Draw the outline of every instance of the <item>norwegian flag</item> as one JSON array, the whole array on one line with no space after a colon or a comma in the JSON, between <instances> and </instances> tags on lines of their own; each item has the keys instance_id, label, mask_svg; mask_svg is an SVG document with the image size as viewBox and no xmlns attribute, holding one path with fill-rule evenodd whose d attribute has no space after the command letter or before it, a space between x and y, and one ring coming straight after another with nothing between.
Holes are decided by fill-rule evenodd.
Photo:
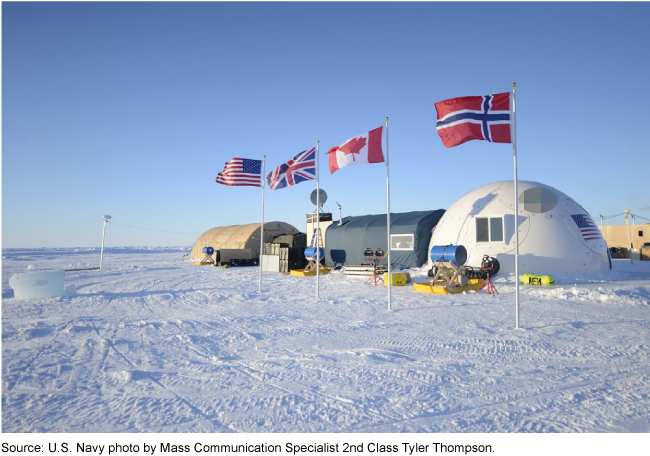
<instances>
[{"instance_id":1,"label":"norwegian flag","mask_svg":"<svg viewBox=\"0 0 650 456\"><path fill-rule=\"evenodd\" d=\"M588 214L578 214L574 215L570 215L578 227L581 234L586 241L593 240L603 240L600 230Z\"/></svg>"},{"instance_id":2,"label":"norwegian flag","mask_svg":"<svg viewBox=\"0 0 650 456\"><path fill-rule=\"evenodd\" d=\"M316 178L315 171L316 162L315 158L315 147L309 150L301 152L292 159L271 171L266 177L270 190L279 189L294 185L307 180L312 180Z\"/></svg>"},{"instance_id":3,"label":"norwegian flag","mask_svg":"<svg viewBox=\"0 0 650 456\"><path fill-rule=\"evenodd\" d=\"M484 140L499 143L511 143L511 127L510 92L491 95L462 97L445 100L435 103L437 114L437 131L445 146L449 148L459 145L471 140Z\"/></svg>"}]
</instances>

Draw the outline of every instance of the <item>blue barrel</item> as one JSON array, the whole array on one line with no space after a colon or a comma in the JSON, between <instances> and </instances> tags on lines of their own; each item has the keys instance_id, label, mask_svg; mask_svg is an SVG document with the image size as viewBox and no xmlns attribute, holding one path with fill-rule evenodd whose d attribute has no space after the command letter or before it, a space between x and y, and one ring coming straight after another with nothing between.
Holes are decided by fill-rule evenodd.
<instances>
[{"instance_id":1,"label":"blue barrel","mask_svg":"<svg viewBox=\"0 0 650 456\"><path fill-rule=\"evenodd\" d=\"M209 246L202 248L202 252L208 255L210 255L214 254L214 248Z\"/></svg>"},{"instance_id":2,"label":"blue barrel","mask_svg":"<svg viewBox=\"0 0 650 456\"><path fill-rule=\"evenodd\" d=\"M432 261L452 262L458 265L463 265L467 259L467 252L464 246L460 245L440 245L431 247L430 256Z\"/></svg>"},{"instance_id":3,"label":"blue barrel","mask_svg":"<svg viewBox=\"0 0 650 456\"><path fill-rule=\"evenodd\" d=\"M317 248L315 247L307 247L304 252L305 258L310 259L315 259L316 257L316 252ZM319 254L319 258L324 258L324 252L323 248L318 247Z\"/></svg>"}]
</instances>

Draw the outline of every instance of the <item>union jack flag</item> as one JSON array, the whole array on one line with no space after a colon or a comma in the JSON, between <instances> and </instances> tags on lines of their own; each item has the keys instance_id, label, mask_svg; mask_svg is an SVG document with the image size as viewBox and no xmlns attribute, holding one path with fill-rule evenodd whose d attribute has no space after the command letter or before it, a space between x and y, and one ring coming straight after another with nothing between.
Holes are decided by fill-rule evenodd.
<instances>
[{"instance_id":1,"label":"union jack flag","mask_svg":"<svg viewBox=\"0 0 650 456\"><path fill-rule=\"evenodd\" d=\"M445 100L435 103L437 114L437 131L446 147L453 147L471 140L484 140L499 143L511 143L510 92L491 95L462 97Z\"/></svg>"},{"instance_id":2,"label":"union jack flag","mask_svg":"<svg viewBox=\"0 0 650 456\"><path fill-rule=\"evenodd\" d=\"M579 214L575 215L570 215L578 227L585 241L594 240L603 240L600 230L588 214Z\"/></svg>"},{"instance_id":3,"label":"union jack flag","mask_svg":"<svg viewBox=\"0 0 650 456\"><path fill-rule=\"evenodd\" d=\"M279 189L297 184L303 181L315 179L316 153L314 148L302 152L297 155L291 160L279 166L270 172L266 177L270 190Z\"/></svg>"}]
</instances>

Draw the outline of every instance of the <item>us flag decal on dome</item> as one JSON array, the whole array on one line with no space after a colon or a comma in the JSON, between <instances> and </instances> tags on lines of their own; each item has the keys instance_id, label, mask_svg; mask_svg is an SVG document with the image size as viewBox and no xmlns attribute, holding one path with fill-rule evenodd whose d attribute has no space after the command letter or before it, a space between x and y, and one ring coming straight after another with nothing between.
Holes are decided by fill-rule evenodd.
<instances>
[{"instance_id":1,"label":"us flag decal on dome","mask_svg":"<svg viewBox=\"0 0 650 456\"><path fill-rule=\"evenodd\" d=\"M603 240L600 230L588 214L578 214L574 215L570 215L578 227L585 241L594 240Z\"/></svg>"}]
</instances>

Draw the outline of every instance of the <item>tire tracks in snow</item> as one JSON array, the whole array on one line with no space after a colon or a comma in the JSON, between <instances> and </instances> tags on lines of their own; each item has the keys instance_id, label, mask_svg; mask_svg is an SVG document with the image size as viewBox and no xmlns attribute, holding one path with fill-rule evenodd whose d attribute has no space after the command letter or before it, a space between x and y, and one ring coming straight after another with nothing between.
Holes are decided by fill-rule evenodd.
<instances>
[{"instance_id":1,"label":"tire tracks in snow","mask_svg":"<svg viewBox=\"0 0 650 456\"><path fill-rule=\"evenodd\" d=\"M259 384L275 389L289 395L295 395L307 402L313 402L315 397L320 397L330 402L342 404L346 406L357 408L362 408L367 414L387 419L395 419L378 411L371 410L364 406L357 400L342 397L339 395L333 395L322 392L280 374L274 373L257 368L252 365L256 362L244 363L240 361L227 361L221 362L218 366L231 369L255 381ZM199 345L207 355L195 349L193 351L206 359L223 358L224 351L227 355L228 359L238 359L239 357L231 352L222 349L219 354L214 353L212 348L200 343L194 342L194 345ZM235 329L241 333L250 335L249 331L238 326L231 324L227 329ZM192 336L179 326L179 325L175 324L179 331L190 340Z\"/></svg>"},{"instance_id":2,"label":"tire tracks in snow","mask_svg":"<svg viewBox=\"0 0 650 456\"><path fill-rule=\"evenodd\" d=\"M487 411L503 409L504 406L508 408L503 412L515 413L538 399L552 399L569 392L576 392L581 396L585 388L590 390L605 384L611 384L621 380L641 377L650 375L650 369L644 366L636 368L621 374L604 378L598 376L599 380L570 384L524 396L511 397L497 402L473 406L462 406L462 409L448 412L429 413L398 420L391 423L375 423L368 426L361 426L352 430L356 432L394 432L390 428L395 425L402 425L409 422L416 422L421 421L429 426L432 421L438 421L460 417L476 411L487 410ZM577 429L573 428L566 431L574 432L578 431L593 432L598 431L593 429ZM585 397L585 401L594 400L593 393L590 397ZM443 429L438 432L453 432L447 429ZM512 432L522 432L522 429L513 429ZM503 431L503 429L495 429L491 431ZM650 391L650 387L646 386L645 390ZM639 383L646 385L642 379ZM530 414L525 419L530 420ZM508 404L514 404L510 408Z\"/></svg>"},{"instance_id":3,"label":"tire tracks in snow","mask_svg":"<svg viewBox=\"0 0 650 456\"><path fill-rule=\"evenodd\" d=\"M106 339L110 344L110 348L123 359L136 371L142 372L152 383L165 390L171 393L181 402L186 406L195 414L205 420L209 420L211 424L216 425L224 431L227 432L233 432L233 430L229 428L215 418L209 415L192 401L191 400L160 380L157 380L151 373L144 370L138 370L139 366L137 365L115 346L115 337L120 328L119 325L114 329L112 336L112 340ZM146 302L137 309L138 319L142 308L151 307ZM120 320L120 322L124 321L127 317L126 316ZM146 297L142 299L146 301Z\"/></svg>"}]
</instances>

